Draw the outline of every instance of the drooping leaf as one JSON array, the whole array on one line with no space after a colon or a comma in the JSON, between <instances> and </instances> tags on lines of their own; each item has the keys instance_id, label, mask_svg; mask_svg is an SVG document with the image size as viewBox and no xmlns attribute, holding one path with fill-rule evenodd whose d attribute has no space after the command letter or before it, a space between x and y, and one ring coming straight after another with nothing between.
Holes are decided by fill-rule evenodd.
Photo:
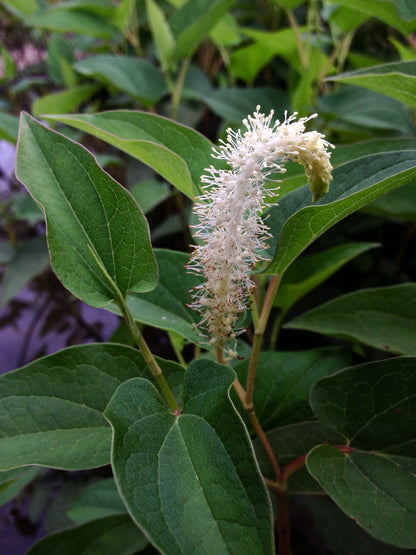
<instances>
[{"instance_id":1,"label":"drooping leaf","mask_svg":"<svg viewBox=\"0 0 416 555\"><path fill-rule=\"evenodd\" d=\"M157 548L170 554L193 553L238 553L263 554L272 552L270 503L254 459L247 433L228 397L228 391L234 379L234 373L226 367L207 360L200 360L190 365L186 377L184 407L180 415L173 415L163 404L157 391L149 382L142 379L131 380L118 389L107 408L106 414L114 429L112 464L118 486L131 515Z\"/></svg>"},{"instance_id":2,"label":"drooping leaf","mask_svg":"<svg viewBox=\"0 0 416 555\"><path fill-rule=\"evenodd\" d=\"M416 503L414 493L416 485L416 418L414 408L416 397L416 358L402 357L352 367L317 382L311 392L311 405L316 415L323 424L336 429L354 450L345 454L332 446L321 445L311 451L306 460L308 469L324 489L345 512L374 537L402 548L416 548Z\"/></svg>"},{"instance_id":3,"label":"drooping leaf","mask_svg":"<svg viewBox=\"0 0 416 555\"><path fill-rule=\"evenodd\" d=\"M0 307L4 307L16 294L35 278L46 270L49 266L49 253L46 244L45 237L41 236L26 241L22 246L15 251L3 275Z\"/></svg>"},{"instance_id":4,"label":"drooping leaf","mask_svg":"<svg viewBox=\"0 0 416 555\"><path fill-rule=\"evenodd\" d=\"M278 240L277 249L271 264L265 271L269 274L282 274L304 249L327 230L345 217L386 193L416 178L416 150L411 151L395 152L367 156L335 168L330 186L330 192L312 206L310 192L306 187L299 188L284 196L276 207L270 209L267 223L271 230L274 242Z\"/></svg>"},{"instance_id":5,"label":"drooping leaf","mask_svg":"<svg viewBox=\"0 0 416 555\"><path fill-rule=\"evenodd\" d=\"M310 419L313 415L309 406L309 391L313 384L320 378L331 374L349 365L351 356L348 350L336 348L324 348L296 352L272 351L265 351L260 353L257 371L253 402L256 410L256 414L264 429L270 429L274 427ZM241 383L245 383L248 370L249 360L235 367Z\"/></svg>"},{"instance_id":6,"label":"drooping leaf","mask_svg":"<svg viewBox=\"0 0 416 555\"><path fill-rule=\"evenodd\" d=\"M175 40L164 13L162 9L158 6L154 0L146 0L146 10L153 37L161 64L162 71L167 71L170 67L172 58L175 47Z\"/></svg>"},{"instance_id":7,"label":"drooping leaf","mask_svg":"<svg viewBox=\"0 0 416 555\"><path fill-rule=\"evenodd\" d=\"M96 79L125 92L138 99L146 106L151 106L157 103L167 92L166 85L162 76L158 69L145 60L128 56L116 56L108 54L100 54L77 62L74 66L75 70L82 74Z\"/></svg>"},{"instance_id":8,"label":"drooping leaf","mask_svg":"<svg viewBox=\"0 0 416 555\"><path fill-rule=\"evenodd\" d=\"M328 77L328 80L342 82L370 89L386 95L402 102L414 108L416 107L416 61L401 62L393 62L361 69L334 76Z\"/></svg>"},{"instance_id":9,"label":"drooping leaf","mask_svg":"<svg viewBox=\"0 0 416 555\"><path fill-rule=\"evenodd\" d=\"M94 344L68 348L55 354L39 359L28 365L0 376L0 469L6 470L23 465L36 464L72 470L97 467L108 464L110 460L111 430L103 414L106 405L117 387L124 381L138 375L150 378L150 374L139 352L129 347L113 344ZM159 361L176 396L180 397L183 368L175 363Z\"/></svg>"},{"instance_id":10,"label":"drooping leaf","mask_svg":"<svg viewBox=\"0 0 416 555\"><path fill-rule=\"evenodd\" d=\"M118 555L132 555L144 549L148 544L148 540L140 531L128 515L116 515L91 521L77 527L52 534L40 540L28 551L27 555L43 555L50 553L56 555L98 555L113 555L116 548Z\"/></svg>"},{"instance_id":11,"label":"drooping leaf","mask_svg":"<svg viewBox=\"0 0 416 555\"><path fill-rule=\"evenodd\" d=\"M62 122L87 132L98 137L148 165L185 194L192 199L200 192L200 176L204 173L204 169L212 163L212 145L210 141L197 132L187 127L153 114L139 112L119 111L111 111L91 115L85 114L48 116L48 119Z\"/></svg>"},{"instance_id":12,"label":"drooping leaf","mask_svg":"<svg viewBox=\"0 0 416 555\"><path fill-rule=\"evenodd\" d=\"M98 307L109 303L116 295L113 284L117 286L123 297L130 291L144 291L154 288L157 282L157 269L150 243L148 224L143 214L131 195L99 167L93 156L82 146L43 126L26 114L22 114L17 157L16 175L23 182L37 202L42 205L46 216L48 244L53 268L58 277L65 286L88 304Z\"/></svg>"},{"instance_id":13,"label":"drooping leaf","mask_svg":"<svg viewBox=\"0 0 416 555\"><path fill-rule=\"evenodd\" d=\"M285 327L295 329L305 329L329 335L339 336L375 347L393 353L412 355L416 355L416 303L415 305L416 284L409 283L395 286L362 290L342 296L317 307L287 323Z\"/></svg>"}]
</instances>

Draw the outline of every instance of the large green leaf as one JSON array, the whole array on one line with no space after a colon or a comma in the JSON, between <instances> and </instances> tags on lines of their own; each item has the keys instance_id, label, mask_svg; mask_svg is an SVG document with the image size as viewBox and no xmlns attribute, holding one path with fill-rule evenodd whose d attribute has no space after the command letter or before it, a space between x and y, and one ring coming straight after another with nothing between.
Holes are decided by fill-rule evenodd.
<instances>
[{"instance_id":1,"label":"large green leaf","mask_svg":"<svg viewBox=\"0 0 416 555\"><path fill-rule=\"evenodd\" d=\"M404 62L394 62L357 70L350 72L330 77L327 79L333 81L338 81L364 87L389 96L406 104L414 108L416 107L416 61L408 61Z\"/></svg>"},{"instance_id":2,"label":"large green leaf","mask_svg":"<svg viewBox=\"0 0 416 555\"><path fill-rule=\"evenodd\" d=\"M78 72L103 82L125 92L138 99L146 106L151 106L157 103L167 92L167 88L161 73L155 67L145 60L134 57L126 56L116 56L108 54L103 54L87 58L76 63L74 67Z\"/></svg>"},{"instance_id":3,"label":"large green leaf","mask_svg":"<svg viewBox=\"0 0 416 555\"><path fill-rule=\"evenodd\" d=\"M270 209L268 223L275 242L278 238L278 247L271 264L265 272L282 274L304 249L327 230L345 217L386 193L416 178L416 150L412 151L395 152L367 156L335 168L329 193L312 206L310 194L306 186L295 190L283 197L277 206Z\"/></svg>"},{"instance_id":4,"label":"large green leaf","mask_svg":"<svg viewBox=\"0 0 416 555\"><path fill-rule=\"evenodd\" d=\"M273 552L270 502L252 452L247 433L227 394L235 376L232 370L211 361L201 360L191 364L186 375L184 407L179 415L172 414L162 402L158 393L149 381L141 379L130 380L117 390L106 410L106 414L114 429L112 460L116 481L131 515L158 549L169 554L236 553L264 554Z\"/></svg>"},{"instance_id":5,"label":"large green leaf","mask_svg":"<svg viewBox=\"0 0 416 555\"><path fill-rule=\"evenodd\" d=\"M140 531L128 515L116 515L87 522L77 527L55 533L50 535L36 543L27 553L27 555L43 555L47 553L55 555L97 555L114 555L115 551L119 555L133 555L142 550L148 545L148 540Z\"/></svg>"},{"instance_id":6,"label":"large green leaf","mask_svg":"<svg viewBox=\"0 0 416 555\"><path fill-rule=\"evenodd\" d=\"M194 53L200 43L209 33L214 26L226 13L234 4L234 0L211 0L209 3L204 0L189 0L175 12L169 21L170 27L175 38L176 43L173 55L175 60L190 56Z\"/></svg>"},{"instance_id":7,"label":"large green leaf","mask_svg":"<svg viewBox=\"0 0 416 555\"><path fill-rule=\"evenodd\" d=\"M274 305L286 312L302 297L323 282L349 261L370 249L380 245L377 243L348 243L336 246L319 253L310 255L297 259L289 268L284 275L275 298Z\"/></svg>"},{"instance_id":8,"label":"large green leaf","mask_svg":"<svg viewBox=\"0 0 416 555\"><path fill-rule=\"evenodd\" d=\"M294 319L284 326L293 329L305 329L329 335L339 336L356 341L390 352L401 354L416 355L416 284L409 283L395 286L363 290L345 295L324 304Z\"/></svg>"},{"instance_id":9,"label":"large green leaf","mask_svg":"<svg viewBox=\"0 0 416 555\"><path fill-rule=\"evenodd\" d=\"M46 217L48 242L53 269L66 288L90 305L99 307L108 303L116 297L111 279L124 296L130 291L145 291L154 288L157 282L157 269L150 242L148 224L142 212L130 194L100 168L95 159L84 147L43 126L26 114L22 114L17 157L16 175L23 182L37 202L42 205Z\"/></svg>"},{"instance_id":10,"label":"large green leaf","mask_svg":"<svg viewBox=\"0 0 416 555\"><path fill-rule=\"evenodd\" d=\"M264 429L280 426L309 419L313 416L308 401L310 388L319 378L329 375L349 365L351 360L350 354L346 349L332 348L324 348L294 352L281 352L267 351L260 353L253 400L257 415ZM235 368L241 382L245 383L248 371L249 361L246 361Z\"/></svg>"},{"instance_id":11,"label":"large green leaf","mask_svg":"<svg viewBox=\"0 0 416 555\"><path fill-rule=\"evenodd\" d=\"M100 466L110 463L111 430L102 413L115 390L122 382L135 376L150 376L142 357L138 351L126 346L111 344L96 344L68 348L55 354L40 359L26 366L0 376L0 469L5 470L28 464L36 464L73 470ZM183 373L182 367L165 361L159 361L174 392L179 398Z\"/></svg>"},{"instance_id":12,"label":"large green leaf","mask_svg":"<svg viewBox=\"0 0 416 555\"><path fill-rule=\"evenodd\" d=\"M190 290L200 283L200 278L192 274L187 273L185 266L189 259L189 255L176 251L157 249L155 251L160 271L160 279L157 287L152 292L141 294L131 294L128 299L128 306L134 318L138 322L169 331L175 332L194 343L198 343L203 339L194 326L200 321L198 315L186 306L190 301ZM113 310L112 305L108 309Z\"/></svg>"},{"instance_id":13,"label":"large green leaf","mask_svg":"<svg viewBox=\"0 0 416 555\"><path fill-rule=\"evenodd\" d=\"M402 357L362 365L347 369L317 382L311 393L311 406L322 423L336 429L355 450L345 454L332 447L323 445L313 449L307 457L307 468L340 507L372 535L381 540L401 547L416 548L416 499L414 495L416 484L416 415L414 409L416 398L416 358Z\"/></svg>"},{"instance_id":14,"label":"large green leaf","mask_svg":"<svg viewBox=\"0 0 416 555\"><path fill-rule=\"evenodd\" d=\"M343 443L342 435L317 421L306 421L273 429L267 432L267 438L277 458L282 469L294 462L305 462L300 460L306 458L307 453L316 446L323 443L337 445ZM314 478L310 475L305 466L299 465L297 469L288 479L288 492L292 494L306 493L311 494L322 493L322 489ZM269 459L260 440L256 438L253 443L258 461L263 475L273 480L275 479L274 472Z\"/></svg>"},{"instance_id":15,"label":"large green leaf","mask_svg":"<svg viewBox=\"0 0 416 555\"><path fill-rule=\"evenodd\" d=\"M62 122L87 132L98 137L150 166L168 181L192 199L200 192L200 176L204 173L204 169L212 164L212 145L210 141L194 130L157 115L139 112L125 111L110 111L91 115L85 114L48 116L48 119Z\"/></svg>"}]
</instances>

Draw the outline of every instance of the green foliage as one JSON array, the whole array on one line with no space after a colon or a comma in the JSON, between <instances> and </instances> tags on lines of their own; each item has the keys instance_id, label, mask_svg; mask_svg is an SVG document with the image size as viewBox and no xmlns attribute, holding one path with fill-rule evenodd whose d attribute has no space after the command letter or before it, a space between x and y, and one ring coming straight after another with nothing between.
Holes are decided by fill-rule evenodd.
<instances>
[{"instance_id":1,"label":"green foliage","mask_svg":"<svg viewBox=\"0 0 416 555\"><path fill-rule=\"evenodd\" d=\"M252 455L246 430L226 394L235 378L232 371L210 361L199 361L190 366L185 378L184 407L179 417L168 411L155 388L145 379L131 380L117 390L106 410L106 415L115 430L112 460L116 481L131 515L140 526L147 530L154 544L163 551L171 553L200 553L212 551L219 553L263 553L271 551L271 513L266 491Z\"/></svg>"},{"instance_id":2,"label":"green foliage","mask_svg":"<svg viewBox=\"0 0 416 555\"><path fill-rule=\"evenodd\" d=\"M0 504L31 499L30 515L47 514L43 528L50 534L31 547L28 554L134 555L139 552L194 555L230 553L272 555L276 543L280 553L298 552L397 554L416 547L415 465L415 222L416 218L415 75L412 35L416 29L416 7L406 0L336 0L323 3L290 0L255 3L226 0L113 1L109 0L8 0L1 3L3 42L1 47L0 138L17 145L17 183L3 166L0 187L2 291L0 325L20 329L24 366L0 376ZM240 292L241 301L251 297L237 323L236 337L224 345L220 336L204 336L204 323L224 300L231 306L247 270L224 238L234 232L243 200L237 186L232 201L217 205L216 224L199 227L195 204L211 202L217 186L217 171L230 170L211 150L231 124L237 130L229 184L242 183L242 163L255 150L264 155L246 175L252 185L271 154L288 172L268 174L269 195L263 215L255 208L270 233L263 257L252 273L253 290ZM307 175L319 172L322 145L313 133L300 149L289 132L275 150L266 152L269 128L257 127L248 141L246 118L257 109L288 124L289 110L320 117L307 122L307 131L318 130L333 144L330 192L313 205L304 168L292 160L307 154ZM217 279L217 291L207 293L202 280L219 268L213 253L203 253L203 276L189 253L206 233L215 233L223 267L241 271L240 277ZM22 328L26 289L46 300L45 283L61 301L35 336L36 321ZM103 337L100 343L69 346L51 355L41 336L54 318L57 334L67 330L57 315L73 316L86 335L69 334L66 345ZM84 318L83 302L123 317L108 343L106 330ZM16 54L23 31L35 62ZM200 314L188 306L199 292L207 304ZM290 538L289 507L295 515L295 530ZM312 546L303 522L317 534ZM49 266L67 291L57 288Z\"/></svg>"}]
</instances>

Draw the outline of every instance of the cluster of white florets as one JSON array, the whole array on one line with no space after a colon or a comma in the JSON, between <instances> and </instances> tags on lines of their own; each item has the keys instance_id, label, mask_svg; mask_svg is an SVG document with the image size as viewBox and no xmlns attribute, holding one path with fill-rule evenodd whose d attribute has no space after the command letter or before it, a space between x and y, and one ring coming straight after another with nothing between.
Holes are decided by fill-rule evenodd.
<instances>
[{"instance_id":1,"label":"cluster of white florets","mask_svg":"<svg viewBox=\"0 0 416 555\"><path fill-rule=\"evenodd\" d=\"M283 165L288 159L298 162L304 166L315 200L327 192L329 183L332 179L329 146L323 135L315 131L305 133L305 123L317 115L295 121L296 114L272 124L273 111L267 116L261 113L259 105L255 113L242 121L247 130L243 133L227 129L227 141L214 150L213 157L226 160L231 170L217 170L212 166L205 171L209 173L201 178L205 193L196 199L195 212L199 219L195 234L203 243L195 247L188 266L188 270L203 275L206 281L192 291L193 301L189 306L202 314L201 325L207 329L212 344L222 345L240 333L234 329L239 316L247 306L254 284L249 275L258 261L263 259L261 253L267 247L265 242L270 235L261 217L268 197L276 195L277 187L265 189L265 184L270 173L282 173L286 171Z\"/></svg>"}]
</instances>

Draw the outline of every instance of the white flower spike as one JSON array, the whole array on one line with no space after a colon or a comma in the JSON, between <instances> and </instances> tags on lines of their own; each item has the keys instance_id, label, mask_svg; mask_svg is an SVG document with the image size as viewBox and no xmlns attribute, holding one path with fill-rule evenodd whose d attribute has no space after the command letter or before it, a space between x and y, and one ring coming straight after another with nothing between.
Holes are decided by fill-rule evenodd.
<instances>
[{"instance_id":1,"label":"white flower spike","mask_svg":"<svg viewBox=\"0 0 416 555\"><path fill-rule=\"evenodd\" d=\"M260 253L266 248L266 239L271 235L260 217L268 196L275 196L278 188L266 189L265 184L270 173L282 173L286 171L283 165L288 159L303 164L315 201L327 192L332 178L329 147L334 147L325 140L323 135L317 131L305 132L305 123L318 114L295 121L296 113L283 121L272 124L273 110L267 117L260 112L260 106L243 123L248 130L243 133L227 129L227 141L214 150L213 157L226 160L231 170L217 170L212 165L201 179L204 184L205 194L197 198L194 210L199 219L195 235L201 239L202 245L196 246L188 265L188 270L203 275L206 281L192 291L193 302L189 306L202 314L202 320L199 325L206 327L212 344L222 346L228 341L234 339L239 332L234 329L238 317L248 305L250 295L254 286L249 274L258 261L263 259Z\"/></svg>"}]
</instances>

